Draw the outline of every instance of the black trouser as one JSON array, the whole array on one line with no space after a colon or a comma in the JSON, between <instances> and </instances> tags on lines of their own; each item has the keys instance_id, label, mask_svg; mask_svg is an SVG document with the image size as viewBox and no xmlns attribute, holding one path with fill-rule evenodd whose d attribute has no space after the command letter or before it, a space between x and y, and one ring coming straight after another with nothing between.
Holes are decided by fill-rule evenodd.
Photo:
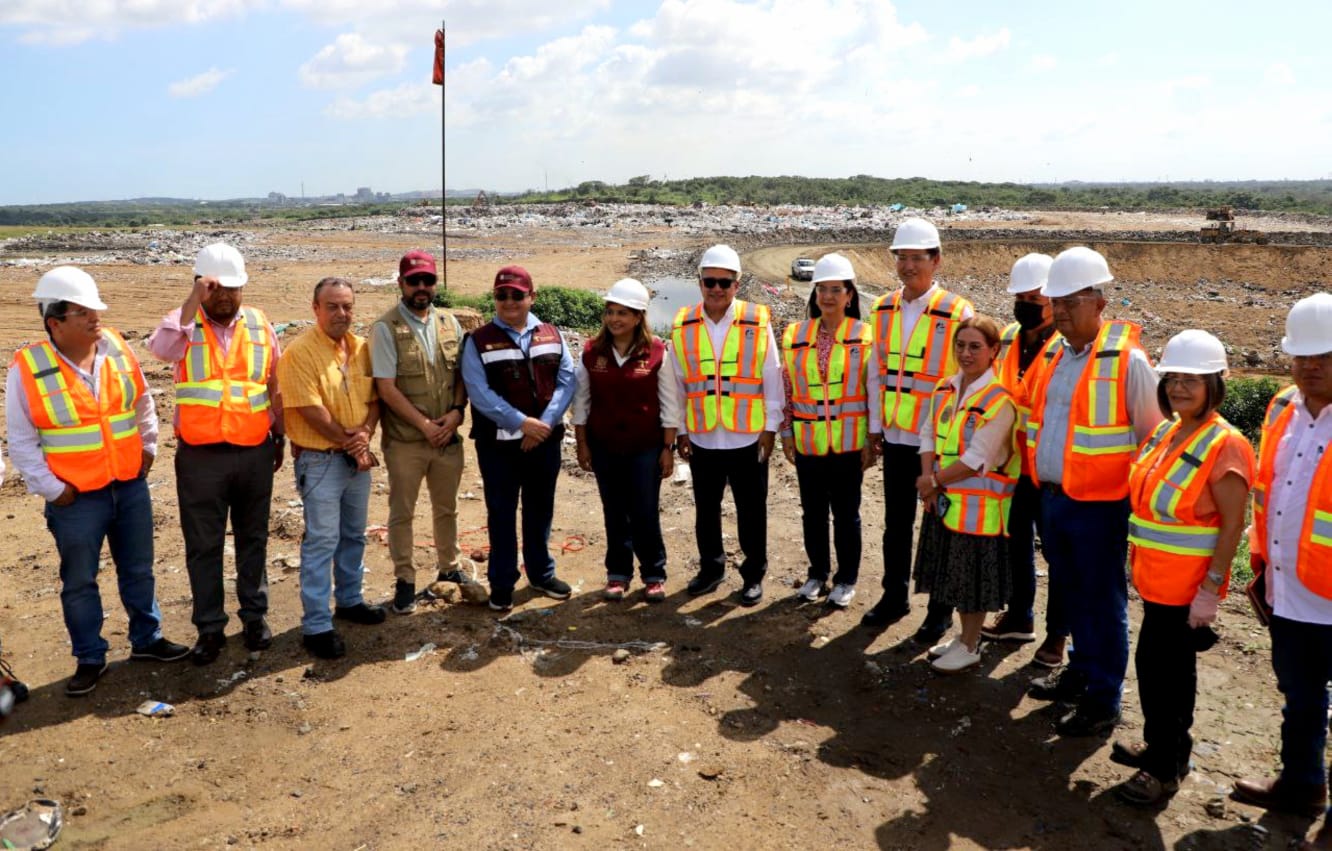
<instances>
[{"instance_id":1,"label":"black trouser","mask_svg":"<svg viewBox=\"0 0 1332 851\"><path fill-rule=\"evenodd\" d=\"M186 562L193 599L193 622L200 633L222 632L226 625L223 557L227 519L230 512L235 552L236 584L240 620L246 623L265 617L268 607L266 564L275 453L275 445L266 440L258 446L246 447L223 443L196 446L180 441L174 458L181 526L186 548Z\"/></svg>"},{"instance_id":2,"label":"black trouser","mask_svg":"<svg viewBox=\"0 0 1332 851\"><path fill-rule=\"evenodd\" d=\"M861 452L853 451L819 456L796 453L795 460L802 510L802 520L805 550L810 562L808 578L826 582L831 572L831 559L828 534L828 517L831 510L833 522L833 541L837 558L837 570L833 580L834 584L856 585L862 549L860 509L863 474L861 467Z\"/></svg>"},{"instance_id":3,"label":"black trouser","mask_svg":"<svg viewBox=\"0 0 1332 851\"><path fill-rule=\"evenodd\" d=\"M895 443L883 442L883 468L885 512L882 545L884 568L882 583L884 593L882 602L894 608L906 608L909 602L909 586L912 563L912 544L919 500L915 482L921 474L919 447ZM936 604L931 600L926 619L930 623L940 623L951 620L952 607Z\"/></svg>"},{"instance_id":4,"label":"black trouser","mask_svg":"<svg viewBox=\"0 0 1332 851\"><path fill-rule=\"evenodd\" d=\"M1162 781L1176 779L1186 774L1193 743L1190 732L1194 714L1197 682L1196 662L1197 653L1193 645L1192 630L1188 625L1189 606L1162 605L1144 600L1142 621L1135 656L1139 700L1144 719L1143 733L1147 749L1143 759L1143 769Z\"/></svg>"},{"instance_id":5,"label":"black trouser","mask_svg":"<svg viewBox=\"0 0 1332 851\"><path fill-rule=\"evenodd\" d=\"M757 443L737 449L713 450L692 445L691 468L696 515L695 529L700 558L700 575L719 576L725 571L725 552L722 541L721 505L725 487L729 482L736 507L739 544L744 555L739 571L745 585L761 582L766 572L766 553L768 469L767 461L759 461L759 447Z\"/></svg>"}]
</instances>

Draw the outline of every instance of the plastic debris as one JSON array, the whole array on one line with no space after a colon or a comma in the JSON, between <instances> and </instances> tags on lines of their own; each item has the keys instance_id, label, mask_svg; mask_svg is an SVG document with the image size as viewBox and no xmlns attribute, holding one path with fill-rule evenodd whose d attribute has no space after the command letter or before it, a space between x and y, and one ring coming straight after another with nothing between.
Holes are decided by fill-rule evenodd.
<instances>
[{"instance_id":1,"label":"plastic debris","mask_svg":"<svg viewBox=\"0 0 1332 851\"><path fill-rule=\"evenodd\" d=\"M141 715L148 717L169 717L173 715L175 710L174 706L168 703L157 701L149 700L142 703L137 707L136 712Z\"/></svg>"},{"instance_id":2,"label":"plastic debris","mask_svg":"<svg viewBox=\"0 0 1332 851\"><path fill-rule=\"evenodd\" d=\"M437 648L434 643L426 643L416 650L407 653L404 658L408 662L413 662L433 653Z\"/></svg>"}]
</instances>

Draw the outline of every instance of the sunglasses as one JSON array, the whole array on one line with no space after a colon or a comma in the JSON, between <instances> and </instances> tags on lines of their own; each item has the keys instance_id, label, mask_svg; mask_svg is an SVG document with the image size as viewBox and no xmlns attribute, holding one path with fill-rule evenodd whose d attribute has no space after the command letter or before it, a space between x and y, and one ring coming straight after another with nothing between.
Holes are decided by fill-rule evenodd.
<instances>
[{"instance_id":1,"label":"sunglasses","mask_svg":"<svg viewBox=\"0 0 1332 851\"><path fill-rule=\"evenodd\" d=\"M507 301L521 301L528 295L525 292L511 288L502 288L494 291L493 296L494 300L498 302Z\"/></svg>"},{"instance_id":2,"label":"sunglasses","mask_svg":"<svg viewBox=\"0 0 1332 851\"><path fill-rule=\"evenodd\" d=\"M418 288L428 288L436 286L437 280L435 277L426 275L419 275L405 279L406 286Z\"/></svg>"},{"instance_id":3,"label":"sunglasses","mask_svg":"<svg viewBox=\"0 0 1332 851\"><path fill-rule=\"evenodd\" d=\"M709 289L720 287L722 289L728 289L735 281L735 279L729 278L723 278L705 277L701 279L701 283Z\"/></svg>"}]
</instances>

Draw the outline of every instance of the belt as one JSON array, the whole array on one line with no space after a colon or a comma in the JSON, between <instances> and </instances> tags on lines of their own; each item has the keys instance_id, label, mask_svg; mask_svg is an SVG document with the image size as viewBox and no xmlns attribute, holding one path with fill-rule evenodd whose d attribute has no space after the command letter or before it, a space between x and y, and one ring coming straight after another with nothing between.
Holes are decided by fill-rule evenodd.
<instances>
[{"instance_id":1,"label":"belt","mask_svg":"<svg viewBox=\"0 0 1332 851\"><path fill-rule=\"evenodd\" d=\"M1043 492L1062 497L1067 496L1066 493L1060 484L1054 483L1043 483L1040 484L1040 488Z\"/></svg>"},{"instance_id":2,"label":"belt","mask_svg":"<svg viewBox=\"0 0 1332 851\"><path fill-rule=\"evenodd\" d=\"M329 455L342 454L343 450L339 448L315 449L304 447L298 444L292 443L291 446L294 457L304 453L325 454Z\"/></svg>"}]
</instances>

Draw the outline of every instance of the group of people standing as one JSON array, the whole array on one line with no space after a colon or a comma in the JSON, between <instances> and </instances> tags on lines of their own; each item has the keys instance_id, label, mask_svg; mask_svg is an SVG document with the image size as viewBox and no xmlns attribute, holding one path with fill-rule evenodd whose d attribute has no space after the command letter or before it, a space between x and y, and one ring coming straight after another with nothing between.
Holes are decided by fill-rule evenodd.
<instances>
[{"instance_id":1,"label":"group of people standing","mask_svg":"<svg viewBox=\"0 0 1332 851\"><path fill-rule=\"evenodd\" d=\"M698 266L701 301L676 313L666 341L650 333L648 289L629 278L609 288L602 327L575 358L558 329L535 316L536 289L526 269L509 265L494 278L495 319L466 335L454 315L433 305L438 270L430 254L411 251L399 261L400 301L374 322L368 340L353 333L354 289L346 278L324 277L313 290L314 324L283 350L265 314L242 300L248 278L240 252L222 243L199 251L189 294L147 340L151 353L174 366L177 493L198 638L191 648L163 637L152 572L153 533L146 475L157 453L157 412L132 348L99 318L107 307L86 271L62 266L43 275L34 294L48 339L20 348L9 371L6 398L11 460L39 496L60 555L61 603L78 665L65 692L86 695L107 668L97 558L108 541L130 627L131 659L212 663L227 645L223 561L228 517L233 527L241 637L248 650L268 648L267 542L273 475L283 466L288 438L306 525L301 547L302 643L316 657L339 658L347 648L333 622L383 623L386 608L364 601L361 585L375 431L389 478L389 547L396 578L391 610L407 615L418 598L411 523L423 481L431 497L437 581L472 584L458 551L457 493L463 465L461 430L469 405L487 512L489 608L510 610L522 568L533 591L559 600L571 596L548 550L566 412L571 406L578 465L595 474L605 514L607 601L625 600L637 569L647 603L666 599L667 559L659 518L660 485L680 458L691 466L699 563L684 592L695 597L716 591L726 576L721 500L728 485L735 501L740 552L738 604L753 607L765 594L768 464L777 443L797 472L808 573L797 597L845 609L855 597L862 552L860 509L862 474L882 458L885 500L882 593L861 624L881 630L908 615L911 576L930 603L915 635L942 674L978 665L982 639L1034 641L1035 536L1051 569L1044 639L1032 662L1057 671L1032 681L1030 696L1066 705L1055 729L1064 737L1107 734L1118 722L1129 649L1126 562L1145 606L1136 659L1145 741L1115 745L1111 758L1138 770L1119 790L1132 803L1158 803L1189 770L1197 652L1207 649L1253 491L1251 550L1262 587L1251 596L1272 606L1273 663L1285 703L1281 777L1237 783L1236 796L1265 806L1313 813L1325 805L1326 684L1332 675L1332 417L1332 295L1317 293L1292 307L1283 341L1296 382L1272 400L1258 453L1217 413L1225 394L1226 347L1201 329L1176 334L1153 368L1133 323L1103 317L1111 274L1104 257L1086 246L1018 259L1009 275L1015 321L1003 327L934 281L943 259L937 228L916 218L898 226L890 246L902 287L875 300L865 320L851 261L833 252L817 261L806 318L776 332L767 306L739 299L741 258L725 244L707 249ZM913 531L919 506L924 514L913 559ZM1332 845L1326 825L1309 847ZM945 641L957 611L961 630Z\"/></svg>"}]
</instances>

